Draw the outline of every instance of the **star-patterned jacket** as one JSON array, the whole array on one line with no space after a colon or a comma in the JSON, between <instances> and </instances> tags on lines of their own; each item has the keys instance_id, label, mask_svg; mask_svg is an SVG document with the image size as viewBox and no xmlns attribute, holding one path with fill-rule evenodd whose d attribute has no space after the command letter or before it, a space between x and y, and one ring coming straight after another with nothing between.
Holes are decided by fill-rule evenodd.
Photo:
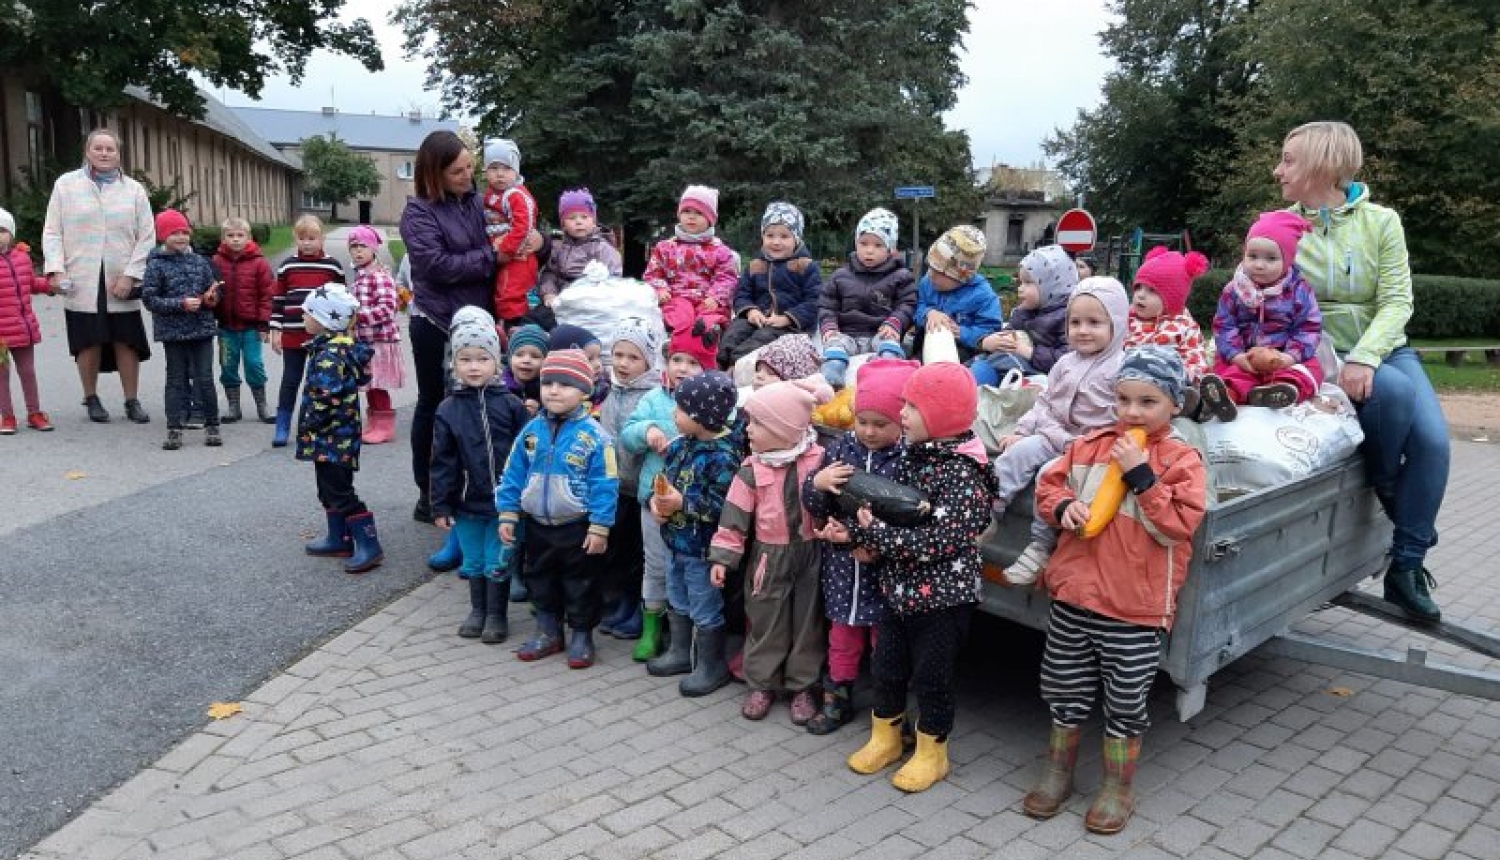
<instances>
[{"instance_id":1,"label":"star-patterned jacket","mask_svg":"<svg viewBox=\"0 0 1500 860\"><path fill-rule=\"evenodd\" d=\"M360 386L368 384L370 377L368 366L372 353L371 346L353 339L347 332L325 332L314 337L304 345L308 353L306 375L298 418L296 460L331 463L358 470L362 428L358 396Z\"/></svg>"},{"instance_id":2,"label":"star-patterned jacket","mask_svg":"<svg viewBox=\"0 0 1500 860\"><path fill-rule=\"evenodd\" d=\"M896 470L896 481L925 490L932 504L932 514L917 526L899 527L876 521L868 528L851 528L852 540L879 553L881 557L879 580L887 609L901 615L914 615L979 602L981 593L981 562L977 539L991 521L991 506L998 493L998 481L973 433L966 430L961 436L930 440L908 446Z\"/></svg>"}]
</instances>

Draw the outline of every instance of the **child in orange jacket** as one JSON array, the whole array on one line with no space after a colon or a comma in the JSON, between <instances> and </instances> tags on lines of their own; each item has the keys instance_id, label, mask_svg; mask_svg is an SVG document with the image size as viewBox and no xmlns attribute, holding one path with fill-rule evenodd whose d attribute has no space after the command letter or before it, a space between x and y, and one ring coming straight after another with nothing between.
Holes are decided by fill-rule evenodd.
<instances>
[{"instance_id":1,"label":"child in orange jacket","mask_svg":"<svg viewBox=\"0 0 1500 860\"><path fill-rule=\"evenodd\" d=\"M1086 828L1100 834L1122 830L1134 809L1132 782L1142 736L1148 727L1147 700L1165 638L1173 622L1176 595L1186 577L1193 535L1204 516L1206 477L1201 457L1195 447L1170 437L1172 416L1182 409L1185 367L1174 349L1152 345L1128 351L1117 374L1116 424L1078 437L1038 479L1035 505L1047 525L1064 530L1043 574L1052 602L1041 672L1041 692L1053 719L1048 766L1022 803L1031 817L1051 818L1071 794L1081 724L1088 718L1102 680L1105 721L1103 784L1085 819ZM1091 512L1090 501L1121 479L1127 489L1117 511ZM1113 517L1094 537L1082 537L1082 528L1103 513ZM1144 451L1126 433L1137 428L1146 435Z\"/></svg>"}]
</instances>

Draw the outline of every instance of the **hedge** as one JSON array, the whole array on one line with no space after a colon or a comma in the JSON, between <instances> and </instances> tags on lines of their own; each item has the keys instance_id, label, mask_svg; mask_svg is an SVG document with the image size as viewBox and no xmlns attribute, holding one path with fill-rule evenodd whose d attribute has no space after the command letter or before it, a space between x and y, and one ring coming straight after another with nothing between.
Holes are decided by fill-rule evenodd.
<instances>
[{"instance_id":1,"label":"hedge","mask_svg":"<svg viewBox=\"0 0 1500 860\"><path fill-rule=\"evenodd\" d=\"M1407 326L1407 336L1428 339L1463 338L1492 338L1500 344L1500 280L1466 278L1418 274L1413 276L1414 312ZM1188 309L1206 332L1210 328L1220 292L1233 276L1233 270L1213 269L1198 278L1189 296Z\"/></svg>"}]
</instances>

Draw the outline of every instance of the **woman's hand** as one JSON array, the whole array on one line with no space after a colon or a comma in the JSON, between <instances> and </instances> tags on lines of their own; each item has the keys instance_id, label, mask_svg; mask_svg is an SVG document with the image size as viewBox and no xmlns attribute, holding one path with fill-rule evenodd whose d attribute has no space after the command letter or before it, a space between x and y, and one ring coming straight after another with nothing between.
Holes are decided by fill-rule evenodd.
<instances>
[{"instance_id":1,"label":"woman's hand","mask_svg":"<svg viewBox=\"0 0 1500 860\"><path fill-rule=\"evenodd\" d=\"M108 291L110 295L119 300L128 300L135 287L135 279L125 275L121 275L110 285Z\"/></svg>"},{"instance_id":2,"label":"woman's hand","mask_svg":"<svg viewBox=\"0 0 1500 860\"><path fill-rule=\"evenodd\" d=\"M1375 369L1371 366L1354 362L1346 362L1341 369L1339 376L1339 385L1354 403L1363 403L1371 394Z\"/></svg>"}]
</instances>

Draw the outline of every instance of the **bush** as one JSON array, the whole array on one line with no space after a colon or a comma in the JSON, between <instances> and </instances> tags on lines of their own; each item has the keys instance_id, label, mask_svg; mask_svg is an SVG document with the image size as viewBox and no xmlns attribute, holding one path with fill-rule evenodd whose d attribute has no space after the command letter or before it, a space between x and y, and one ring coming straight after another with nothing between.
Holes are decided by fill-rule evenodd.
<instances>
[{"instance_id":1,"label":"bush","mask_svg":"<svg viewBox=\"0 0 1500 860\"><path fill-rule=\"evenodd\" d=\"M221 231L218 225L201 225L193 228L191 235L191 246L199 255L211 256L216 252L221 240Z\"/></svg>"},{"instance_id":2,"label":"bush","mask_svg":"<svg viewBox=\"0 0 1500 860\"><path fill-rule=\"evenodd\" d=\"M250 228L251 238L258 245L263 245L269 240L271 232L271 224L260 222L262 223L252 223Z\"/></svg>"},{"instance_id":3,"label":"bush","mask_svg":"<svg viewBox=\"0 0 1500 860\"><path fill-rule=\"evenodd\" d=\"M1408 337L1430 339L1461 338L1491 338L1500 343L1500 280L1417 274L1413 276L1414 309L1406 331ZM1190 312L1205 332L1209 331L1220 294L1235 272L1230 269L1213 269L1195 280L1187 305Z\"/></svg>"}]
</instances>

